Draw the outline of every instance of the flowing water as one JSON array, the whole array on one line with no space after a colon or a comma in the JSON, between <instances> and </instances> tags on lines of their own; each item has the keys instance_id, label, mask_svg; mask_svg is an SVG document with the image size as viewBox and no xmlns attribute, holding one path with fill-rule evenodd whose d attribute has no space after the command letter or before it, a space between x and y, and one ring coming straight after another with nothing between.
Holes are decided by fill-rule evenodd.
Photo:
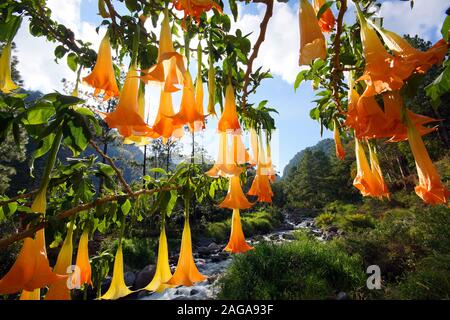
<instances>
[{"instance_id":1,"label":"flowing water","mask_svg":"<svg viewBox=\"0 0 450 320\"><path fill-rule=\"evenodd\" d=\"M205 300L214 299L218 292L217 281L224 273L230 265L234 256L223 253L213 254L203 259L198 257L199 255L194 253L195 261L200 272L209 278L190 287L186 287L182 286L174 288L170 288L161 293L152 293L140 298L142 300ZM305 228L310 229L313 234L320 240L324 240L322 232L314 226L314 218L302 218L299 223L295 223L285 216L285 222L288 227L284 230L280 230L261 236L248 239L248 242L252 245L256 245L261 241L265 241L277 244L294 240L292 234L296 230Z\"/></svg>"}]
</instances>

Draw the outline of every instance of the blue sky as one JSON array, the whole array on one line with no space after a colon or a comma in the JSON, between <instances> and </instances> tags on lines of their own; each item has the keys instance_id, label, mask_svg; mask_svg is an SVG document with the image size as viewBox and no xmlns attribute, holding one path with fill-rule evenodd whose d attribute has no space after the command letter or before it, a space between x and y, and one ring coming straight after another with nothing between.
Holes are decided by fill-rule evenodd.
<instances>
[{"instance_id":1,"label":"blue sky","mask_svg":"<svg viewBox=\"0 0 450 320\"><path fill-rule=\"evenodd\" d=\"M278 171L282 171L287 162L299 151L318 142L322 138L331 137L331 132L325 131L321 138L319 124L309 118L309 111L313 106L314 93L309 83L304 83L295 93L292 85L299 70L298 63L299 37L297 11L299 1L291 0L287 3L276 3L273 17L270 22L266 41L262 46L255 67L262 66L273 73L274 78L265 81L249 101L257 103L262 100L269 100L269 105L275 107L279 113L275 118L278 130L274 137L273 158ZM27 31L27 23L24 23L16 39L18 56L20 62L18 67L24 79L26 88L48 92L61 89L61 78L74 79L74 73L67 69L64 62L56 64L51 56L55 46L41 38L37 39L30 36ZM445 16L446 0L416 0L414 10L410 9L409 2L391 0L384 1L379 15L384 17L384 26L400 34L416 34L433 42L438 39L440 27ZM102 19L97 15L97 0L48 0L47 3L52 10L54 19L70 27L80 39L91 41L96 50L102 34L97 35L95 29ZM254 42L259 32L259 24L264 13L264 5L247 5L239 4L240 16L234 27L242 29L244 33L253 32L250 38ZM199 135L198 141L201 141L215 158L216 140L214 129ZM149 90L148 108L155 114L159 98L155 90ZM350 20L354 19L354 9L351 4L346 19ZM210 121L209 128L215 128L215 121Z\"/></svg>"}]
</instances>

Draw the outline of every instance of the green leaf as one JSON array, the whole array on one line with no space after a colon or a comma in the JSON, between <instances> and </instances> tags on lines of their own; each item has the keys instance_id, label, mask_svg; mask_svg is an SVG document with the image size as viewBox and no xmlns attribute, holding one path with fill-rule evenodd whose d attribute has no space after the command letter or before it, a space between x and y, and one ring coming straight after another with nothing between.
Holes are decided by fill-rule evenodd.
<instances>
[{"instance_id":1,"label":"green leaf","mask_svg":"<svg viewBox=\"0 0 450 320\"><path fill-rule=\"evenodd\" d=\"M229 0L230 9L231 11L235 22L237 22L238 14L238 9L236 0Z\"/></svg>"},{"instance_id":2,"label":"green leaf","mask_svg":"<svg viewBox=\"0 0 450 320\"><path fill-rule=\"evenodd\" d=\"M305 77L309 70L303 70L299 72L296 78L294 85L294 90L296 91L300 85L303 80L304 82L305 78Z\"/></svg>"},{"instance_id":3,"label":"green leaf","mask_svg":"<svg viewBox=\"0 0 450 320\"><path fill-rule=\"evenodd\" d=\"M50 103L44 101L40 101L34 106L29 109L28 108L26 120L22 121L26 124L33 125L43 124L48 123L48 120L55 114L55 110L54 106Z\"/></svg>"},{"instance_id":4,"label":"green leaf","mask_svg":"<svg viewBox=\"0 0 450 320\"><path fill-rule=\"evenodd\" d=\"M125 215L128 214L131 208L131 203L128 198L121 206L121 210Z\"/></svg>"},{"instance_id":5,"label":"green leaf","mask_svg":"<svg viewBox=\"0 0 450 320\"><path fill-rule=\"evenodd\" d=\"M78 61L78 57L75 53L71 52L67 57L67 63L70 69L75 72L77 69Z\"/></svg>"},{"instance_id":6,"label":"green leaf","mask_svg":"<svg viewBox=\"0 0 450 320\"><path fill-rule=\"evenodd\" d=\"M126 7L130 10L130 12L138 11L140 8L140 7L137 0L125 0Z\"/></svg>"},{"instance_id":7,"label":"green leaf","mask_svg":"<svg viewBox=\"0 0 450 320\"><path fill-rule=\"evenodd\" d=\"M178 195L177 190L171 190L169 193L170 196L166 206L166 213L169 218L177 201Z\"/></svg>"},{"instance_id":8,"label":"green leaf","mask_svg":"<svg viewBox=\"0 0 450 320\"><path fill-rule=\"evenodd\" d=\"M32 158L36 159L46 154L50 149L52 145L55 135L54 133L51 133L42 139L40 143L40 147L34 152L34 157Z\"/></svg>"},{"instance_id":9,"label":"green leaf","mask_svg":"<svg viewBox=\"0 0 450 320\"><path fill-rule=\"evenodd\" d=\"M112 177L111 176L115 175L115 172L113 168L109 165L99 162L97 164L99 168L99 172L100 170L104 175L108 176Z\"/></svg>"},{"instance_id":10,"label":"green leaf","mask_svg":"<svg viewBox=\"0 0 450 320\"><path fill-rule=\"evenodd\" d=\"M441 33L443 37L444 40L448 42L449 40L450 22L450 15L448 15L444 21L443 25L441 29Z\"/></svg>"},{"instance_id":11,"label":"green leaf","mask_svg":"<svg viewBox=\"0 0 450 320\"><path fill-rule=\"evenodd\" d=\"M60 45L55 48L54 54L57 59L63 58L65 54L66 54L68 50L62 45Z\"/></svg>"}]
</instances>

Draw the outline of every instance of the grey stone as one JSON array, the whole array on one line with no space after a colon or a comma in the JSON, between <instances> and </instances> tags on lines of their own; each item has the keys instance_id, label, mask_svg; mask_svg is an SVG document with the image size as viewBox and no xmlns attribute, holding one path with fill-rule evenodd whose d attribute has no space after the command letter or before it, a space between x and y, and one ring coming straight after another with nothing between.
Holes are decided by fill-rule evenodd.
<instances>
[{"instance_id":1,"label":"grey stone","mask_svg":"<svg viewBox=\"0 0 450 320\"><path fill-rule=\"evenodd\" d=\"M136 277L134 273L132 272L125 272L124 276L125 284L130 287L132 287L133 286L136 279Z\"/></svg>"},{"instance_id":2,"label":"grey stone","mask_svg":"<svg viewBox=\"0 0 450 320\"><path fill-rule=\"evenodd\" d=\"M336 300L349 300L349 297L347 293L343 292L339 292L336 297Z\"/></svg>"},{"instance_id":3,"label":"grey stone","mask_svg":"<svg viewBox=\"0 0 450 320\"><path fill-rule=\"evenodd\" d=\"M134 290L140 289L143 288L148 285L153 278L156 270L156 266L154 265L148 265L142 269L137 275L133 286Z\"/></svg>"}]
</instances>

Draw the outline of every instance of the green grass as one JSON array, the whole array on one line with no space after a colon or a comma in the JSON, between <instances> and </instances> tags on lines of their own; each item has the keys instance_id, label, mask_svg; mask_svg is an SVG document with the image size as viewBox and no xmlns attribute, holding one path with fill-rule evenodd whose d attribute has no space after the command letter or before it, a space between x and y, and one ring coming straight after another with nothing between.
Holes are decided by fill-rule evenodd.
<instances>
[{"instance_id":1,"label":"green grass","mask_svg":"<svg viewBox=\"0 0 450 320\"><path fill-rule=\"evenodd\" d=\"M365 279L362 262L358 256L351 256L342 251L339 247L331 243L321 243L316 240L302 234L297 236L296 241L279 245L264 243L257 245L255 250L250 251L245 254L236 256L231 266L219 283L220 290L219 299L333 299L338 292L343 291L351 295L364 285Z\"/></svg>"}]
</instances>

